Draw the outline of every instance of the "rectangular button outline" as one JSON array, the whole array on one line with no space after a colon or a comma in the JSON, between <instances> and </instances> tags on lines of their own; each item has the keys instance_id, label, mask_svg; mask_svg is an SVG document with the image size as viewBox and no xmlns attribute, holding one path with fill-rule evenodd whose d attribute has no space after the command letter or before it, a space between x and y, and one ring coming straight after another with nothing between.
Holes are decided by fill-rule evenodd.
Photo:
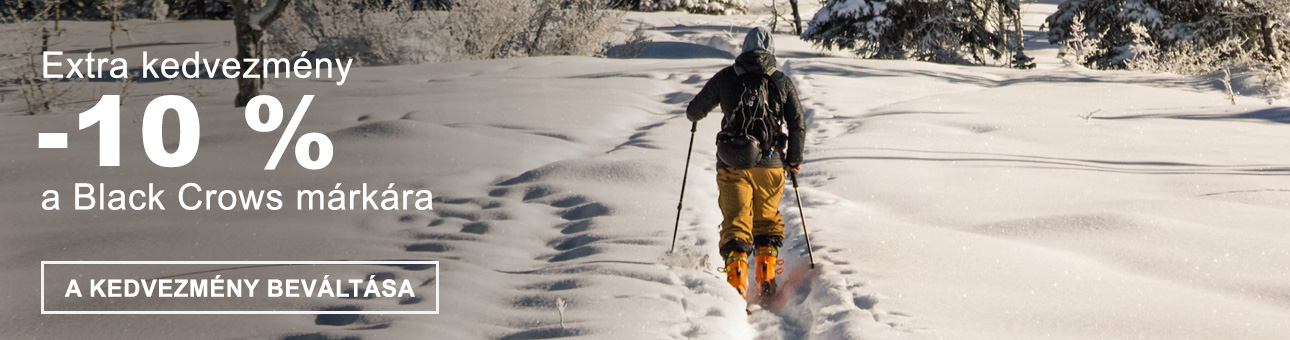
<instances>
[{"instance_id":1,"label":"rectangular button outline","mask_svg":"<svg viewBox=\"0 0 1290 340\"><path fill-rule=\"evenodd\" d=\"M398 315L438 315L441 301L440 290L440 266L438 261L396 260L398 261L41 261L41 315L206 315L308 315L329 314L338 315L375 314ZM47 265L97 265L108 264L131 265L153 265L157 264L172 265L199 264L203 265L216 264L261 265L281 264L290 265L382 265L431 264L435 266L435 311L370 311L366 310L350 311L234 311L46 311L45 306L45 266Z\"/></svg>"}]
</instances>

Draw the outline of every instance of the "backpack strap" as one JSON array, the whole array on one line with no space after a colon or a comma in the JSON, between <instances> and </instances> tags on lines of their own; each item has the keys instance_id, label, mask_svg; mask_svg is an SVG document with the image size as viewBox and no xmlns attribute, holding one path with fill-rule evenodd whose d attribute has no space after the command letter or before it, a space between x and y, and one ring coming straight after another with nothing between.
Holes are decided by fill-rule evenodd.
<instances>
[{"instance_id":1,"label":"backpack strap","mask_svg":"<svg viewBox=\"0 0 1290 340\"><path fill-rule=\"evenodd\" d=\"M769 78L769 82L775 89L776 97L779 105L781 105L787 101L787 93L783 89L788 80L787 75L777 69L773 74L767 75Z\"/></svg>"},{"instance_id":2,"label":"backpack strap","mask_svg":"<svg viewBox=\"0 0 1290 340\"><path fill-rule=\"evenodd\" d=\"M751 84L760 87L757 100L765 107L757 110L763 115L757 118L744 111L738 111L735 119L729 120L723 120L722 134L730 133L740 136L750 133L755 123L757 133L748 136L758 139L760 148L767 153L779 148L783 138L782 128L784 119L783 108L786 101L786 95L782 89L783 73L778 71L769 74L765 73L750 74L746 73L737 76L744 91L748 91ZM743 97L748 92L744 92L740 99L739 108L741 110L749 107ZM743 126L735 126L730 124L740 124Z\"/></svg>"},{"instance_id":3,"label":"backpack strap","mask_svg":"<svg viewBox=\"0 0 1290 340\"><path fill-rule=\"evenodd\" d=\"M768 101L774 105L771 108L771 118L775 130L770 137L773 139L767 147L777 148L787 141L787 136L782 133L785 119L784 108L788 100L788 94L785 90L788 79L786 75L779 70L775 70L772 74L768 75L767 88L768 92L773 93L774 100Z\"/></svg>"}]
</instances>

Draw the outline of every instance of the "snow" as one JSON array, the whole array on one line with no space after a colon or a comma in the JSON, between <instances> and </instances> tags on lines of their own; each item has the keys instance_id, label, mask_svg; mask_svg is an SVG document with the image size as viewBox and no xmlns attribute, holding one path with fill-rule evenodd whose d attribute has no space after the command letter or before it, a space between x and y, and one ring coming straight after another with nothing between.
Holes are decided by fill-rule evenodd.
<instances>
[{"instance_id":1,"label":"snow","mask_svg":"<svg viewBox=\"0 0 1290 340\"><path fill-rule=\"evenodd\" d=\"M1034 44L1039 69L1027 71L846 58L844 53L822 53L789 35L776 36L782 69L796 81L811 122L800 190L817 266L809 270L799 214L790 188L781 207L788 222L782 296L745 316L743 302L719 274L714 144L716 118L699 123L676 254L667 253L690 127L682 112L690 97L729 59L755 16L714 17L679 13L630 13L626 30L643 20L655 41L668 43L643 60L549 57L355 69L343 88L326 81L270 81L266 89L290 108L304 94L318 95L298 131L328 134L337 149L333 162L324 171L307 171L285 160L275 172L260 170L279 135L247 129L241 110L231 107L234 85L226 80L139 82L124 99L122 168L95 168L96 134L76 131L76 102L65 115L25 116L11 85L0 89L10 99L0 103L0 217L0 329L11 338L479 338L914 339L1281 339L1290 333L1290 232L1282 223L1290 218L1288 108L1241 96L1234 107L1203 78L1060 67L1052 47ZM443 261L441 316L41 316L34 281L41 260L322 260L326 259L422 259ZM437 199L433 212L43 212L37 205L41 190L99 181L122 187L200 183L204 188L323 188L338 183L397 183L432 189ZM194 101L202 117L201 149L193 163L175 170L151 166L139 145L138 118L149 100L163 94L183 94ZM230 55L231 23L199 22L133 22L137 46L122 46L121 54ZM71 31L65 50L97 47L99 22L64 22ZM69 132L69 150L36 150L36 132ZM375 301L309 301L309 308L377 309ZM1054 5L1028 6L1028 37ZM398 277L428 278L415 268L369 268ZM84 93L118 91L109 83L90 83ZM557 300L568 303L561 328Z\"/></svg>"}]
</instances>

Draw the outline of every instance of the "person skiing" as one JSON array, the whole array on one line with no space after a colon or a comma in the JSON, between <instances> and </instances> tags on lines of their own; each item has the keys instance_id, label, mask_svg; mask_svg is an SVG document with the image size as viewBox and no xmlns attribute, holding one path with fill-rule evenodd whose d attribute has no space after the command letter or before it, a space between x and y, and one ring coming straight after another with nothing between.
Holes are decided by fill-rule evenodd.
<instances>
[{"instance_id":1,"label":"person skiing","mask_svg":"<svg viewBox=\"0 0 1290 340\"><path fill-rule=\"evenodd\" d=\"M795 176L801 169L805 135L805 124L795 85L783 72L777 70L772 37L768 30L756 26L748 33L742 45L742 51L733 64L716 73L687 106L687 118L694 123L702 119L719 104L723 115L720 131L717 136L717 180L719 192L718 203L723 216L720 234L719 250L725 261L727 280L742 296L747 297L748 254L754 254L756 279L763 296L775 295L777 288L774 278L777 271L778 253L784 234L784 223L778 207L784 191L786 170Z\"/></svg>"}]
</instances>

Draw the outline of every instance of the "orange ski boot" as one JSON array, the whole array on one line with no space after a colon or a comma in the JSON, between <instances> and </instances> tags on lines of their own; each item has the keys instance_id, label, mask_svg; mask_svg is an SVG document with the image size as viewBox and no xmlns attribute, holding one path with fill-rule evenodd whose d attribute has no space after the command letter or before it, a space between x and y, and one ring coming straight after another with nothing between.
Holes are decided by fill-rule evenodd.
<instances>
[{"instance_id":1,"label":"orange ski boot","mask_svg":"<svg viewBox=\"0 0 1290 340\"><path fill-rule=\"evenodd\" d=\"M742 297L746 298L747 284L748 253L740 251L731 251L725 258L726 264L723 270L726 274L728 283L734 287Z\"/></svg>"},{"instance_id":2,"label":"orange ski boot","mask_svg":"<svg viewBox=\"0 0 1290 340\"><path fill-rule=\"evenodd\" d=\"M777 248L769 245L758 246L754 252L754 260L756 264L756 279L759 285L760 293L763 302L767 302L769 297L774 296L777 292L777 285L775 281L775 276L783 270L779 266L784 262L777 257L778 253Z\"/></svg>"}]
</instances>

